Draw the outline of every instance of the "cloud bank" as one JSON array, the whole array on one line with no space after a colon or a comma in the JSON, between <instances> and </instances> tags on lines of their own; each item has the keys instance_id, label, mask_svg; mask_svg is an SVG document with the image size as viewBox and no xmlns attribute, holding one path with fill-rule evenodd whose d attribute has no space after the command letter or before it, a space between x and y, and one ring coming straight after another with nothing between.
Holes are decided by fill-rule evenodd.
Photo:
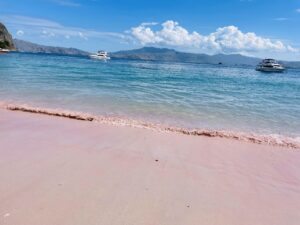
<instances>
[{"instance_id":1,"label":"cloud bank","mask_svg":"<svg viewBox=\"0 0 300 225\"><path fill-rule=\"evenodd\" d=\"M143 23L124 32L106 32L77 27L66 26L55 21L18 15L0 15L0 18L17 37L21 37L27 40L36 41L53 45L59 45L74 46L79 44L93 50L100 43L111 47L115 50L119 50L123 48L136 48L142 46L170 47L182 51L213 54L220 53L230 54L235 53L239 53L252 56L267 57L271 54L280 58L294 59L299 57L299 50L281 41L263 37L251 32L245 33L235 26L220 27L206 36L195 31L191 32L174 21L169 20L161 24L154 22Z\"/></svg>"},{"instance_id":2,"label":"cloud bank","mask_svg":"<svg viewBox=\"0 0 300 225\"><path fill-rule=\"evenodd\" d=\"M244 33L235 26L228 26L219 28L214 32L207 35L202 35L197 32L190 32L176 22L171 20L169 20L161 24L161 28L157 30L153 30L153 25L149 23L143 23L140 25L131 29L131 33L138 42L143 45L155 45L176 47L195 48L206 51L227 53L244 52L258 52L262 51L287 52L297 52L298 50L277 40L272 40L268 38L261 37L252 32Z\"/></svg>"}]
</instances>

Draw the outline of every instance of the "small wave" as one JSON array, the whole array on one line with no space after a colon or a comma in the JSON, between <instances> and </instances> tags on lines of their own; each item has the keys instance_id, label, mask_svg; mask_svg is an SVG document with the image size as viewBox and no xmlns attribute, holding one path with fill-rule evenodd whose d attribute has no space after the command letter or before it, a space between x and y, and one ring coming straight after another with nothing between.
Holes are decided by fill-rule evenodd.
<instances>
[{"instance_id":1,"label":"small wave","mask_svg":"<svg viewBox=\"0 0 300 225\"><path fill-rule=\"evenodd\" d=\"M263 135L252 133L248 133L216 130L200 129L191 130L183 128L177 127L166 126L161 124L150 123L145 121L131 119L111 116L98 116L85 113L64 110L56 109L41 108L24 105L19 105L7 103L0 102L0 107L9 110L14 111L18 111L54 116L84 121L95 122L105 124L119 126L129 126L131 127L148 129L163 132L173 132L182 134L187 135L197 136L216 137L237 140L249 142L259 144L266 144L276 146L287 147L296 149L300 149L300 142L299 138L286 137L281 135Z\"/></svg>"}]
</instances>

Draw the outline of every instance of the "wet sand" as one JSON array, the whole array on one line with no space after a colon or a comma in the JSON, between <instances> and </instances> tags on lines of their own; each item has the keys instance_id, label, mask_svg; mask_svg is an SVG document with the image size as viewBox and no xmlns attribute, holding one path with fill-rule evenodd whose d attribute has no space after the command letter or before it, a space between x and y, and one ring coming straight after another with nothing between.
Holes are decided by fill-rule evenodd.
<instances>
[{"instance_id":1,"label":"wet sand","mask_svg":"<svg viewBox=\"0 0 300 225\"><path fill-rule=\"evenodd\" d=\"M300 221L300 151L296 149L262 145L226 139L191 136L175 133L166 133L138 128L115 126L21 112L16 112L0 109L0 225L157 225L286 225L298 225Z\"/></svg>"}]
</instances>

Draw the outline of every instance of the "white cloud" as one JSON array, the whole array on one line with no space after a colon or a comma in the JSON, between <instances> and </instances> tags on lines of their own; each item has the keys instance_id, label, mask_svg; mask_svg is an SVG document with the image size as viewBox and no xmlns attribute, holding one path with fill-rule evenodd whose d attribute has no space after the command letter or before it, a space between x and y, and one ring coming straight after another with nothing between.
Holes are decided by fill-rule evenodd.
<instances>
[{"instance_id":1,"label":"white cloud","mask_svg":"<svg viewBox=\"0 0 300 225\"><path fill-rule=\"evenodd\" d=\"M51 1L57 4L62 6L73 7L77 7L81 6L80 4L71 0L53 0Z\"/></svg>"},{"instance_id":2,"label":"white cloud","mask_svg":"<svg viewBox=\"0 0 300 225\"><path fill-rule=\"evenodd\" d=\"M60 37L68 39L73 38L78 38L86 40L89 38L102 38L106 37L126 40L131 38L130 36L125 34L119 33L107 32L103 32L87 29L76 27L71 27L65 26L57 22L49 20L37 18L21 16L17 15L0 15L0 19L7 25L11 28L17 30L21 30L28 35L45 37L50 38L58 38Z\"/></svg>"},{"instance_id":3,"label":"white cloud","mask_svg":"<svg viewBox=\"0 0 300 225\"><path fill-rule=\"evenodd\" d=\"M44 37L47 38L50 37L55 37L55 33L45 30L44 29L41 33L43 38Z\"/></svg>"},{"instance_id":4,"label":"white cloud","mask_svg":"<svg viewBox=\"0 0 300 225\"><path fill-rule=\"evenodd\" d=\"M219 28L214 32L208 35L202 35L197 32L190 32L176 22L170 20L163 23L161 30L154 30L145 23L131 29L131 33L142 45L163 45L175 47L196 48L200 50L203 50L215 52L231 53L236 52L257 52L261 51L292 52L296 52L297 50L290 46L283 43L283 42L261 37L253 33L243 33L238 27L232 26L223 27Z\"/></svg>"},{"instance_id":5,"label":"white cloud","mask_svg":"<svg viewBox=\"0 0 300 225\"><path fill-rule=\"evenodd\" d=\"M23 36L24 35L24 31L20 30L19 30L16 32L17 36Z\"/></svg>"},{"instance_id":6,"label":"white cloud","mask_svg":"<svg viewBox=\"0 0 300 225\"><path fill-rule=\"evenodd\" d=\"M78 32L79 37L85 40L89 40L88 39L82 32Z\"/></svg>"},{"instance_id":7,"label":"white cloud","mask_svg":"<svg viewBox=\"0 0 300 225\"><path fill-rule=\"evenodd\" d=\"M54 28L63 28L61 27L63 26L58 23L53 21L37 18L29 17L17 15L2 15L0 18L2 20L7 24L17 25L22 26L41 27Z\"/></svg>"},{"instance_id":8,"label":"white cloud","mask_svg":"<svg viewBox=\"0 0 300 225\"><path fill-rule=\"evenodd\" d=\"M280 18L276 18L273 20L278 21L286 21L290 19L283 17L278 17Z\"/></svg>"},{"instance_id":9,"label":"white cloud","mask_svg":"<svg viewBox=\"0 0 300 225\"><path fill-rule=\"evenodd\" d=\"M144 45L149 44L163 44L175 46L194 46L192 45L198 46L201 40L201 36L198 33L194 32L190 34L187 30L180 26L179 26L177 22L171 21L166 21L166 22L162 24L162 30L158 31L154 31L148 26L144 23L137 27L132 28L132 35L139 41Z\"/></svg>"},{"instance_id":10,"label":"white cloud","mask_svg":"<svg viewBox=\"0 0 300 225\"><path fill-rule=\"evenodd\" d=\"M157 22L145 22L140 25L144 26L154 26L158 24Z\"/></svg>"}]
</instances>

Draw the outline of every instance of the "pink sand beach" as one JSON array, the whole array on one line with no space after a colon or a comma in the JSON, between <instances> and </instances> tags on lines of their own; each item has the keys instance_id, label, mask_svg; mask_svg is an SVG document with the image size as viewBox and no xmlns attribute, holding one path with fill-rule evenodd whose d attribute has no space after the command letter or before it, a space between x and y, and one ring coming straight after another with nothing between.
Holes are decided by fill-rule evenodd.
<instances>
[{"instance_id":1,"label":"pink sand beach","mask_svg":"<svg viewBox=\"0 0 300 225\"><path fill-rule=\"evenodd\" d=\"M0 225L200 225L300 225L300 153L299 149L263 145L215 137L214 138L184 135L123 126L115 126L43 115L10 111L0 108Z\"/></svg>"}]
</instances>

